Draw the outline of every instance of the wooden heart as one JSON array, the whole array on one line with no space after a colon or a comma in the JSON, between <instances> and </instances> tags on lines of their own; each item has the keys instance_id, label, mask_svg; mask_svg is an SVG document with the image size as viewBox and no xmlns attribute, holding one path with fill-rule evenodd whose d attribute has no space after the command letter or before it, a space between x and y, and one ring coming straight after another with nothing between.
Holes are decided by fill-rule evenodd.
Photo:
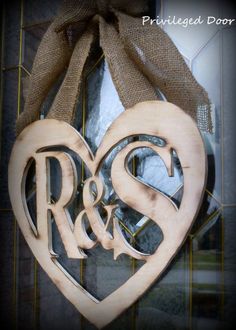
<instances>
[{"instance_id":1,"label":"wooden heart","mask_svg":"<svg viewBox=\"0 0 236 330\"><path fill-rule=\"evenodd\" d=\"M35 122L26 128L18 137L13 148L9 165L9 192L14 213L23 234L33 253L44 270L62 293L89 321L99 328L104 327L136 301L161 274L166 268L183 243L199 210L205 186L206 176L206 157L202 138L193 120L180 109L172 104L160 101L151 101L138 104L121 114L113 123L107 131L97 152L94 156L82 136L72 127L64 122L47 119ZM86 164L91 173L91 177L96 181L102 163L108 153L121 141L128 137L136 136L141 134L160 137L166 141L165 147L158 147L148 141L136 141L125 146L117 155L113 161L111 171L111 176L113 187L120 199L129 206L153 220L162 230L164 239L152 255L137 254L135 250L130 252L130 247L120 239L117 227L117 237L108 237L105 226L92 221L92 228L96 233L98 240L105 249L113 248L115 257L121 253L126 253L146 261L142 267L120 287L101 301L97 300L69 275L57 261L50 250L49 230L47 215L48 209L55 213L58 228L69 257L76 258L84 258L83 247L91 242L82 240L76 229L81 230L80 218L74 224L68 220L66 213L66 206L73 195L75 188L73 163L68 156L61 152L53 155L62 163L62 174L66 179L62 183L62 192L60 198L60 203L64 202L63 208L58 212L58 205L50 205L46 198L47 190L45 156L43 151L50 147L63 146L73 150ZM182 167L184 179L184 190L182 200L179 209L166 196L135 178L129 171L127 165L127 158L133 150L142 147L147 147L152 149L160 155L166 166L170 176L172 172L171 160L172 150L176 151ZM37 191L37 227L33 222L28 212L25 194L25 180L31 159L37 159L36 168L38 186ZM84 193L84 204L89 204L89 196ZM89 210L94 209L88 205Z\"/></svg>"}]
</instances>

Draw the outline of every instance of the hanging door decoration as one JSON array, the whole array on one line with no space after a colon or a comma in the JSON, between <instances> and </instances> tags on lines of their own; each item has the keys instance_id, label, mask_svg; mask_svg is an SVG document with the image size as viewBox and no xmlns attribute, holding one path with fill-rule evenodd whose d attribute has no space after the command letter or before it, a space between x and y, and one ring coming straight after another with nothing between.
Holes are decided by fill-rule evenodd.
<instances>
[{"instance_id":1,"label":"hanging door decoration","mask_svg":"<svg viewBox=\"0 0 236 330\"><path fill-rule=\"evenodd\" d=\"M21 230L27 242L38 262L65 297L92 323L99 328L106 326L137 300L160 276L177 253L189 232L200 207L205 187L207 169L206 158L203 141L194 119L199 120L198 124L203 130L211 131L210 108L206 93L194 79L174 45L165 33L157 27L144 27L140 24L141 19L133 16L143 13L146 1L139 1L135 12L121 1L67 1L65 6L48 29L39 47L34 63L24 110L17 123L18 136L12 151L9 167L9 191L13 210ZM81 134L72 126L82 77L93 60L99 30L100 36L100 43L109 66L113 80L121 100L126 110L111 124L95 154L91 150ZM115 261L122 253L143 262L143 266L121 286L101 301L97 299L77 281L70 274L58 260L58 256L53 248L52 231L52 218L55 223L68 258L83 260L88 258L88 251L99 244L106 250L112 250ZM129 207L154 221L160 228L163 234L163 239L153 254L142 253L131 246L123 234L118 221L114 214L118 206L115 202L108 205L102 203L106 188L101 173L103 162L116 146L128 138L129 142L119 150L112 162L110 177L113 188L119 199ZM183 195L179 207L164 194L136 178L128 166L128 161L133 152L142 148L148 148L160 156L165 165L167 176L173 176L173 153L177 155L183 171ZM72 153L85 164L89 174L84 182L82 194L83 209L73 220L70 215L69 208L75 197L78 185L78 173ZM64 79L45 120L37 120L42 105L50 89L67 64L67 67ZM32 219L26 200L26 183L30 167L35 162L36 220ZM53 203L50 193L50 158L58 162L61 174L60 185L60 196ZM161 90L172 103L157 100L156 88ZM142 139L143 136L158 138L164 142L161 146L148 140ZM85 217L93 234L93 238L87 233ZM148 44L153 37L157 42L153 47ZM106 215L105 220L100 214L101 207ZM77 35L74 44L72 36Z\"/></svg>"}]
</instances>

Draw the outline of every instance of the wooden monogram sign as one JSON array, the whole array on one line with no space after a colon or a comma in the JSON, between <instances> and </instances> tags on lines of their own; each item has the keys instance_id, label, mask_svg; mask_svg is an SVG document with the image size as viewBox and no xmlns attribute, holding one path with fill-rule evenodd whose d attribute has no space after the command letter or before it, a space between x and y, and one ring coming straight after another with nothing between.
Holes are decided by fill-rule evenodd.
<instances>
[{"instance_id":1,"label":"wooden monogram sign","mask_svg":"<svg viewBox=\"0 0 236 330\"><path fill-rule=\"evenodd\" d=\"M99 328L104 327L137 300L160 275L171 261L184 241L198 212L204 191L206 175L206 158L202 138L193 120L175 105L160 101L142 102L122 113L108 129L95 155L91 151L88 145L79 133L67 123L53 119L37 121L26 128L18 137L12 151L9 167L9 191L14 213L23 234L33 253L44 270L63 294L89 321ZM99 244L105 249L113 250L115 259L122 253L145 261L143 266L119 288L101 301L97 300L78 283L71 276L58 261L52 249L49 210L53 215L68 257L82 259L87 257L85 251ZM105 158L116 145L126 138L140 135L147 135L163 138L166 143L162 148L148 141L137 141L127 144L114 158L111 168L111 181L116 194L128 206L153 220L161 228L164 239L152 255L141 253L133 248L126 240L113 213L117 206L113 205L104 206L107 213L106 224L102 219L97 208L103 198L105 187L99 172ZM165 164L169 176L173 175L172 164L173 149L177 154L182 167L184 179L184 190L182 200L179 208L165 195L135 178L129 170L127 163L130 154L137 148L150 148L160 156ZM77 186L77 176L75 162L68 152L60 151L62 146L72 150L86 165L91 175L85 182L83 190L83 209L72 222L67 209L74 197ZM32 220L26 204L25 187L27 173L33 159L36 165L36 194L37 226ZM60 197L53 205L50 200L48 168L47 163L50 158L55 158L59 162L62 175ZM87 234L84 223L85 214L97 240L92 240ZM92 192L92 186L96 187L96 197ZM112 225L112 234L107 229Z\"/></svg>"}]
</instances>

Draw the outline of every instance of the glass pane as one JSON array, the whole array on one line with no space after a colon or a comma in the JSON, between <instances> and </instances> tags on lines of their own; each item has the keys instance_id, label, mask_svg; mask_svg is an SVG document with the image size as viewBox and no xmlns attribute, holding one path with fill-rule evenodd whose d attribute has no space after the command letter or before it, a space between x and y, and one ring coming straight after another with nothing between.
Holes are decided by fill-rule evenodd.
<instances>
[{"instance_id":1,"label":"glass pane","mask_svg":"<svg viewBox=\"0 0 236 330\"><path fill-rule=\"evenodd\" d=\"M192 302L193 306L193 329L201 329L210 327L217 328L219 327L222 314L222 299L221 295L222 289L222 269L221 265L222 257L222 234L221 216L218 212L214 217L209 217L195 233L192 240L193 270L192 280L193 292Z\"/></svg>"},{"instance_id":2,"label":"glass pane","mask_svg":"<svg viewBox=\"0 0 236 330\"><path fill-rule=\"evenodd\" d=\"M151 288L137 304L136 329L143 329L183 329L188 328L189 322L189 260L187 248L189 244L186 244L181 250L175 258L175 259L164 273L159 281L152 286Z\"/></svg>"},{"instance_id":3,"label":"glass pane","mask_svg":"<svg viewBox=\"0 0 236 330\"><path fill-rule=\"evenodd\" d=\"M235 324L236 316L235 317L236 299L236 285L235 281L236 275L236 242L235 238L236 222L235 223L236 215L236 207L226 207L223 211L223 217L224 217L223 221L224 241L224 257L223 261L224 273L224 315L225 327L231 328L231 326Z\"/></svg>"}]
</instances>

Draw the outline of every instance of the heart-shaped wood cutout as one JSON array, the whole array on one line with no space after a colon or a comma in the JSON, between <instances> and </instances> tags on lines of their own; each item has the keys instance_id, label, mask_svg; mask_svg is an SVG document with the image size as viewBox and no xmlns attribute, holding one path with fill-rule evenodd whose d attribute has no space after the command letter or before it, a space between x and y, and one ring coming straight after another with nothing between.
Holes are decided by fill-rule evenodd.
<instances>
[{"instance_id":1,"label":"heart-shaped wood cutout","mask_svg":"<svg viewBox=\"0 0 236 330\"><path fill-rule=\"evenodd\" d=\"M206 157L202 138L193 120L180 109L172 104L160 101L151 101L138 104L121 114L113 123L107 131L97 152L94 156L81 135L67 123L55 120L44 120L35 122L26 128L18 137L13 148L9 165L9 192L14 213L23 234L35 257L51 279L68 300L92 323L100 329L108 324L138 299L161 274L173 258L184 241L199 210L205 186L206 176ZM125 146L117 155L113 161L111 171L111 177L114 190L122 201L132 208L153 220L162 230L164 239L152 255L139 254L126 243L114 222L114 234L112 238L107 233L105 225L96 220L97 215L91 214L91 226L102 246L108 249L114 249L114 257L123 252L146 261L142 267L120 287L101 301L97 300L69 275L58 262L50 249L50 233L47 216L49 208L53 213L65 248L69 257L76 258L85 258L82 248L94 245L83 231L82 221L81 217L77 219L74 224L68 220L66 207L73 196L76 184L73 163L69 156L62 152L54 152L53 156L59 160L62 170L62 185L60 201L52 206L47 199L46 151L48 147L64 146L75 152L86 164L91 173L91 177L86 183L95 181L99 187L99 170L106 155L121 141L128 137L142 135L158 136L166 141L165 147L158 147L147 141L136 141ZM130 173L127 166L127 158L133 150L142 147L147 147L152 149L160 155L164 162L170 176L172 171L171 164L171 157L173 149L177 153L182 167L184 179L184 188L182 200L179 209L166 196L141 182ZM37 190L36 194L37 208L37 226L33 223L28 211L25 195L25 181L28 168L32 159L36 159ZM84 194L84 205L87 212L93 212L93 205L100 200L101 196L95 202L89 194L89 184L87 184L87 190ZM106 210L112 219L112 206ZM48 157L53 157L49 151Z\"/></svg>"}]
</instances>

